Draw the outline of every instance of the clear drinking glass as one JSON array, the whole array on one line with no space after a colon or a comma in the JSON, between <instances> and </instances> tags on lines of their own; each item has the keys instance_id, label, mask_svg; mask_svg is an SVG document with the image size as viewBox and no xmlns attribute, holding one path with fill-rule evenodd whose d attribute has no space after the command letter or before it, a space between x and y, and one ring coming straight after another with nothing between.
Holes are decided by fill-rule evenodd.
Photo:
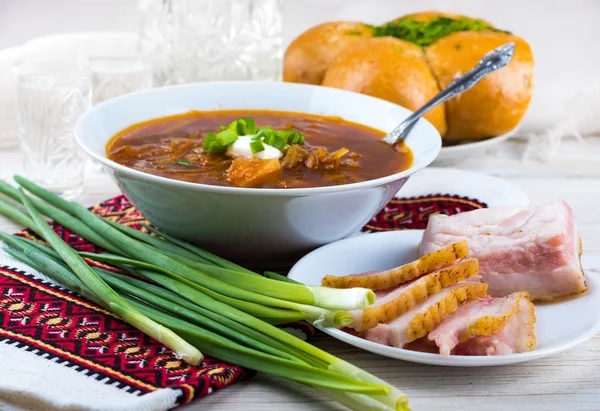
<instances>
[{"instance_id":1,"label":"clear drinking glass","mask_svg":"<svg viewBox=\"0 0 600 411\"><path fill-rule=\"evenodd\" d=\"M88 61L78 59L60 59L52 57L23 60L16 64L14 70L17 88L17 105L20 137L25 174L31 179L46 188L60 194L66 198L74 198L81 193L84 175L85 158L74 137L74 126L80 115L90 107L92 87Z\"/></svg>"},{"instance_id":2,"label":"clear drinking glass","mask_svg":"<svg viewBox=\"0 0 600 411\"><path fill-rule=\"evenodd\" d=\"M145 89L152 87L152 69L150 57L152 49L151 43L135 38L123 39L117 42L111 39L93 41L93 49L85 51L85 57L89 59L92 83L92 104L96 104L111 98L124 94Z\"/></svg>"},{"instance_id":3,"label":"clear drinking glass","mask_svg":"<svg viewBox=\"0 0 600 411\"><path fill-rule=\"evenodd\" d=\"M232 80L256 80L277 81L281 78L282 44L282 31L281 0L138 0L139 22L139 37L152 42L155 48L153 55L154 84L159 86L201 81Z\"/></svg>"},{"instance_id":4,"label":"clear drinking glass","mask_svg":"<svg viewBox=\"0 0 600 411\"><path fill-rule=\"evenodd\" d=\"M152 44L135 37L130 38L120 38L118 42L111 38L101 39L95 39L90 45L90 50L79 50L89 60L90 64L92 87L92 104L97 104L106 100L128 93L150 88L152 87L153 75L150 56L152 51ZM90 159L91 168L97 172L105 171L100 163Z\"/></svg>"}]
</instances>

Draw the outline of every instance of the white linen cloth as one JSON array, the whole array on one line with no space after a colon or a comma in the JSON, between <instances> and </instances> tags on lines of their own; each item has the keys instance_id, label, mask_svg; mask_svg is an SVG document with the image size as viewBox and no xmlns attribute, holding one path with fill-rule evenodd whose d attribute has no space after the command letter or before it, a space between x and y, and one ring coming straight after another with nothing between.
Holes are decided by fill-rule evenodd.
<instances>
[{"instance_id":1,"label":"white linen cloth","mask_svg":"<svg viewBox=\"0 0 600 411\"><path fill-rule=\"evenodd\" d=\"M67 367L54 360L50 360L11 343L0 340L0 410L12 411L23 410L38 410L51 411L55 410L126 411L158 411L173 408L180 391L172 389L162 389L143 395L136 395L136 392L128 392L115 386L107 384L103 381L95 379L93 375L75 367ZM55 282L32 268L14 259L0 249L0 266L23 270L37 277L56 284ZM5 245L0 242L0 247Z\"/></svg>"},{"instance_id":2,"label":"white linen cloth","mask_svg":"<svg viewBox=\"0 0 600 411\"><path fill-rule=\"evenodd\" d=\"M560 145L563 139L568 138L573 138L585 144L584 136L600 136L600 116L597 115L600 111L600 80L587 90L581 91L566 101L561 116L554 120L554 125L543 131L526 133L523 137L527 139L528 143L523 153L523 160L535 159L546 161L550 160L556 156L559 152Z\"/></svg>"}]
</instances>

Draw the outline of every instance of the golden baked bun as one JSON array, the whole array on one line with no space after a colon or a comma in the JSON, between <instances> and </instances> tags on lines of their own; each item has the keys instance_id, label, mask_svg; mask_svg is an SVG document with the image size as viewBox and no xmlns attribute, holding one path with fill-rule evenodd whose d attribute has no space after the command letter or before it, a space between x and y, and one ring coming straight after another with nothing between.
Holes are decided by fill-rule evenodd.
<instances>
[{"instance_id":1,"label":"golden baked bun","mask_svg":"<svg viewBox=\"0 0 600 411\"><path fill-rule=\"evenodd\" d=\"M330 63L339 52L363 37L371 35L371 28L363 23L339 21L321 24L306 31L293 41L287 49L284 56L283 80L289 82L305 83L318 85L322 82L325 71Z\"/></svg>"},{"instance_id":2,"label":"golden baked bun","mask_svg":"<svg viewBox=\"0 0 600 411\"><path fill-rule=\"evenodd\" d=\"M338 53L326 70L322 85L353 91L387 100L407 108L413 111L417 109L439 92L437 83L428 65L422 48L411 43L390 37L363 38ZM426 114L425 118L431 122L443 136L446 131L446 123L443 104Z\"/></svg>"},{"instance_id":3,"label":"golden baked bun","mask_svg":"<svg viewBox=\"0 0 600 411\"><path fill-rule=\"evenodd\" d=\"M529 44L521 38L499 30L486 21L457 14L432 11L427 11L403 16L380 26L372 26L356 22L334 22L322 24L310 29L298 37L287 49L284 61L284 81L317 84L350 90L381 98L415 110L457 77L474 67L484 54L512 40L516 45L515 55L509 65L487 76L476 86L429 113L426 118L435 125L446 142L473 141L504 134L517 126L527 109L533 93L533 56Z\"/></svg>"},{"instance_id":4,"label":"golden baked bun","mask_svg":"<svg viewBox=\"0 0 600 411\"><path fill-rule=\"evenodd\" d=\"M516 127L525 113L531 99L533 90L533 55L529 44L519 37L502 32L482 31L465 31L451 34L428 46L425 51L429 64L441 88L445 87L458 76L471 69L487 52L511 41L516 44L515 53L509 65L485 77L473 88L446 102L446 120L448 124L448 130L444 137L448 141L476 140L503 134Z\"/></svg>"}]
</instances>

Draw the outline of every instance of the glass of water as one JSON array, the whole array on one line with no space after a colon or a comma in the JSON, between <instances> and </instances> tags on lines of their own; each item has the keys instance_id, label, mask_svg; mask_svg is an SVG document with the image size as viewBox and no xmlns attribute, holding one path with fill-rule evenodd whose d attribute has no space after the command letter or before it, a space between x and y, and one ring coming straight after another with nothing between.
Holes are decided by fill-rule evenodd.
<instances>
[{"instance_id":1,"label":"glass of water","mask_svg":"<svg viewBox=\"0 0 600 411\"><path fill-rule=\"evenodd\" d=\"M120 38L118 42L110 38L93 40L91 49L86 51L80 50L90 62L92 88L92 104L97 104L106 100L128 93L150 88L152 87L153 73L150 58L153 47L151 43L135 37ZM90 159L92 169L96 172L104 172L102 164Z\"/></svg>"},{"instance_id":2,"label":"glass of water","mask_svg":"<svg viewBox=\"0 0 600 411\"><path fill-rule=\"evenodd\" d=\"M139 37L152 42L156 48L153 54L154 82L157 86L203 81L240 80L278 81L281 77L282 47L282 31L281 0L138 0L139 26Z\"/></svg>"},{"instance_id":3,"label":"glass of water","mask_svg":"<svg viewBox=\"0 0 600 411\"><path fill-rule=\"evenodd\" d=\"M92 104L96 104L106 100L120 95L145 89L152 87L152 68L150 60L152 46L150 42L143 41L136 37L127 37L117 42L110 39L93 41L93 49L84 52L90 63L92 86Z\"/></svg>"},{"instance_id":4,"label":"glass of water","mask_svg":"<svg viewBox=\"0 0 600 411\"><path fill-rule=\"evenodd\" d=\"M23 60L14 66L17 89L17 105L20 139L25 173L27 177L46 188L67 198L74 198L80 194L83 186L85 159L74 138L74 128L77 118L91 106L92 87L89 61L81 59L64 59L52 57L42 57Z\"/></svg>"}]
</instances>

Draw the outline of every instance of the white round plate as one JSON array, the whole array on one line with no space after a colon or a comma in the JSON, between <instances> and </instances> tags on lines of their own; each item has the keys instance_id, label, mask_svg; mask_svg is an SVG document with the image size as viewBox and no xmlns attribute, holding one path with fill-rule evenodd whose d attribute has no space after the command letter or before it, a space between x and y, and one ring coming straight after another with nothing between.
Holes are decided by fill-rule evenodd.
<instances>
[{"instance_id":1,"label":"white round plate","mask_svg":"<svg viewBox=\"0 0 600 411\"><path fill-rule=\"evenodd\" d=\"M456 195L480 201L486 203L488 207L515 206L529 206L529 201L527 195L521 188L506 180L477 172L446 168L427 167L412 176L399 192L397 197L408 198L435 194L448 195Z\"/></svg>"},{"instance_id":2,"label":"white round plate","mask_svg":"<svg viewBox=\"0 0 600 411\"><path fill-rule=\"evenodd\" d=\"M557 302L535 304L537 349L530 352L498 356L443 356L439 354L420 352L386 346L363 339L334 328L318 327L324 332L338 339L354 346L383 356L420 363L449 366L490 366L505 365L529 361L557 354L584 342L600 332L600 283L599 274L589 272L600 266L600 257L591 257L582 261L587 272L587 281L588 291L580 295ZM289 278L309 285L320 285L321 278L326 274L345 275L375 270L388 269L416 259L418 245L422 236L423 230L407 230L370 234L349 238L324 246L310 253L295 264L289 274Z\"/></svg>"},{"instance_id":3,"label":"white round plate","mask_svg":"<svg viewBox=\"0 0 600 411\"><path fill-rule=\"evenodd\" d=\"M454 146L442 147L440 153L432 165L438 167L451 167L473 158L479 157L486 154L504 141L514 136L518 130L518 125L516 128L502 135L479 141L462 143Z\"/></svg>"}]
</instances>

